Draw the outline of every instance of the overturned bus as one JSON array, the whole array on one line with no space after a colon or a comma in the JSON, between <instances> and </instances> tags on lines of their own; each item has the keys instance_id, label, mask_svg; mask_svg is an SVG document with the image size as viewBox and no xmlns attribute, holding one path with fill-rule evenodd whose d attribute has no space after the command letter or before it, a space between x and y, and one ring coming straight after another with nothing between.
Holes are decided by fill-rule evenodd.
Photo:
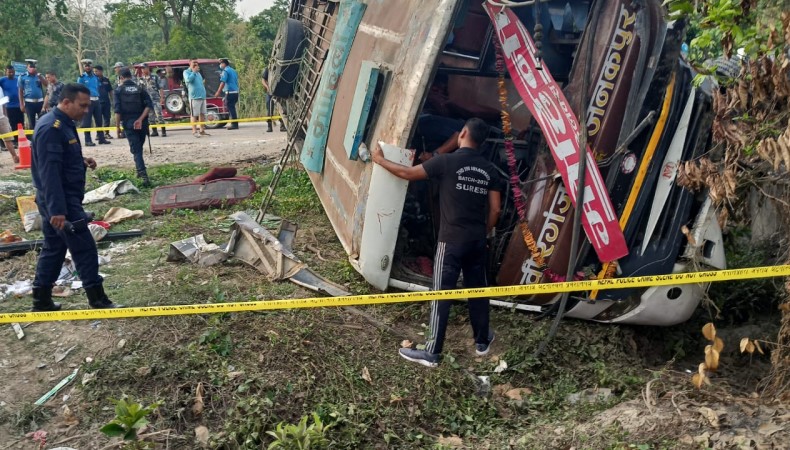
<instances>
[{"instance_id":1,"label":"overturned bus","mask_svg":"<svg viewBox=\"0 0 790 450\"><path fill-rule=\"evenodd\" d=\"M429 181L405 182L369 161L368 149L382 141L386 158L409 166L437 152L453 151L453 136L469 117L481 117L493 129L482 150L511 184L502 196L502 212L489 248L489 279L498 285L562 282L571 268L577 279L654 275L726 268L721 230L706 192L692 193L674 184L680 163L702 156L710 147L712 118L711 84L693 85L694 72L679 54L685 33L684 23L668 22L660 0L548 0L511 8L496 0L435 0L361 1L294 0L276 41L270 67L270 86L288 109L288 150L299 155L351 264L377 289L423 290L430 287L439 216L437 193ZM614 323L672 325L689 319L706 292L704 284L573 293L565 311L568 317ZM572 252L575 192L567 191L569 169L561 164L549 128L562 121L554 100L561 99L567 116L586 124L591 188L599 189L623 251L603 260L606 250L589 238L596 228L586 216L583 237ZM559 295L545 294L493 303L538 312L556 307ZM525 94L537 77L564 92L547 102Z\"/></svg>"}]
</instances>

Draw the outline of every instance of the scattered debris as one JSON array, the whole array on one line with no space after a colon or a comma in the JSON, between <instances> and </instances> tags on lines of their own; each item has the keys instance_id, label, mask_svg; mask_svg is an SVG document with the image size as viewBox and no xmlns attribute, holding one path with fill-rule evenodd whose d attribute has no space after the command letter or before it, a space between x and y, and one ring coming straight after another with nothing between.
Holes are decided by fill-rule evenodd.
<instances>
[{"instance_id":1,"label":"scattered debris","mask_svg":"<svg viewBox=\"0 0 790 450\"><path fill-rule=\"evenodd\" d=\"M84 387L85 386L91 382L96 378L97 374L96 372L92 373L85 373L83 376L81 383Z\"/></svg>"},{"instance_id":2,"label":"scattered debris","mask_svg":"<svg viewBox=\"0 0 790 450\"><path fill-rule=\"evenodd\" d=\"M89 204L101 201L114 199L116 196L125 194L131 192L139 193L139 189L135 187L131 181L127 180L119 180L104 185L85 194L83 201L83 204Z\"/></svg>"},{"instance_id":3,"label":"scattered debris","mask_svg":"<svg viewBox=\"0 0 790 450\"><path fill-rule=\"evenodd\" d=\"M29 295L32 291L32 281L28 280L20 280L10 284L0 284L0 299L3 299L9 296L15 296L19 297Z\"/></svg>"},{"instance_id":4,"label":"scattered debris","mask_svg":"<svg viewBox=\"0 0 790 450\"><path fill-rule=\"evenodd\" d=\"M61 286L54 286L53 289L52 294L54 297L58 297L63 298L71 296L75 293L74 292L70 287L63 285Z\"/></svg>"},{"instance_id":5,"label":"scattered debris","mask_svg":"<svg viewBox=\"0 0 790 450\"><path fill-rule=\"evenodd\" d=\"M22 340L25 336L24 332L21 327L19 323L11 323L12 327L16 335L18 340Z\"/></svg>"},{"instance_id":6,"label":"scattered debris","mask_svg":"<svg viewBox=\"0 0 790 450\"><path fill-rule=\"evenodd\" d=\"M524 396L530 395L532 394L532 390L528 388L514 388L509 390L504 393L505 397L518 402L522 401Z\"/></svg>"},{"instance_id":7,"label":"scattered debris","mask_svg":"<svg viewBox=\"0 0 790 450\"><path fill-rule=\"evenodd\" d=\"M481 397L487 397L491 391L491 387L490 376L477 376L476 384L477 386L477 390L476 394Z\"/></svg>"},{"instance_id":8,"label":"scattered debris","mask_svg":"<svg viewBox=\"0 0 790 450\"><path fill-rule=\"evenodd\" d=\"M715 411L710 408L706 407L700 407L699 410L700 414L708 421L713 428L717 429L720 427L720 423L719 414Z\"/></svg>"},{"instance_id":9,"label":"scattered debris","mask_svg":"<svg viewBox=\"0 0 790 450\"><path fill-rule=\"evenodd\" d=\"M372 379L369 371L367 367L365 365L362 370L362 379L366 381L371 384L372 384Z\"/></svg>"},{"instance_id":10,"label":"scattered debris","mask_svg":"<svg viewBox=\"0 0 790 450\"><path fill-rule=\"evenodd\" d=\"M76 348L76 344L68 349L64 352L60 353L55 352L55 362L58 363L64 360L68 355L68 354Z\"/></svg>"},{"instance_id":11,"label":"scattered debris","mask_svg":"<svg viewBox=\"0 0 790 450\"><path fill-rule=\"evenodd\" d=\"M226 250L227 246L220 247L216 244L207 242L202 234L171 243L169 252L166 260L170 262L188 261L205 267L218 264L228 259L230 255Z\"/></svg>"},{"instance_id":12,"label":"scattered debris","mask_svg":"<svg viewBox=\"0 0 790 450\"><path fill-rule=\"evenodd\" d=\"M117 207L112 207L104 214L103 221L109 224L116 224L122 222L126 220L137 219L144 217L144 211L140 210L130 210L125 208Z\"/></svg>"},{"instance_id":13,"label":"scattered debris","mask_svg":"<svg viewBox=\"0 0 790 450\"><path fill-rule=\"evenodd\" d=\"M240 212L230 216L235 222L232 229L231 241L228 246L234 248L234 256L264 274L271 281L276 281L291 277L306 266L287 248L276 237L245 213Z\"/></svg>"},{"instance_id":14,"label":"scattered debris","mask_svg":"<svg viewBox=\"0 0 790 450\"><path fill-rule=\"evenodd\" d=\"M102 240L108 233L108 229L100 225L91 222L88 226L90 232L94 240L94 241L98 242Z\"/></svg>"},{"instance_id":15,"label":"scattered debris","mask_svg":"<svg viewBox=\"0 0 790 450\"><path fill-rule=\"evenodd\" d=\"M117 344L117 348L120 349L122 349L126 344L126 339L121 339Z\"/></svg>"},{"instance_id":16,"label":"scattered debris","mask_svg":"<svg viewBox=\"0 0 790 450\"><path fill-rule=\"evenodd\" d=\"M28 195L34 192L33 184L29 182L16 181L10 180L4 180L0 182L0 195L7 197L16 197L22 195Z\"/></svg>"},{"instance_id":17,"label":"scattered debris","mask_svg":"<svg viewBox=\"0 0 790 450\"><path fill-rule=\"evenodd\" d=\"M62 410L62 415L61 419L60 424L65 427L70 427L78 425L80 422L79 420L69 407L68 405L63 405Z\"/></svg>"},{"instance_id":18,"label":"scattered debris","mask_svg":"<svg viewBox=\"0 0 790 450\"><path fill-rule=\"evenodd\" d=\"M207 427L203 426L198 426L195 430L196 441L200 444L204 446L208 446L209 436L209 431Z\"/></svg>"},{"instance_id":19,"label":"scattered debris","mask_svg":"<svg viewBox=\"0 0 790 450\"><path fill-rule=\"evenodd\" d=\"M4 244L22 241L23 239L19 236L15 234L10 230L6 230L1 233L0 234L0 243L4 243Z\"/></svg>"},{"instance_id":20,"label":"scattered debris","mask_svg":"<svg viewBox=\"0 0 790 450\"><path fill-rule=\"evenodd\" d=\"M8 244L0 244L0 253L8 252L29 251L43 247L44 241L42 240L31 240L27 241L16 242ZM113 232L109 233L103 238L103 242L107 242L144 236L142 230L130 230L132 231L118 232Z\"/></svg>"},{"instance_id":21,"label":"scattered debris","mask_svg":"<svg viewBox=\"0 0 790 450\"><path fill-rule=\"evenodd\" d=\"M47 393L35 402L34 405L41 406L54 396L64 387L76 377L80 368L76 368L70 375L66 377L62 380L53 388ZM84 385L84 379L83 382Z\"/></svg>"},{"instance_id":22,"label":"scattered debris","mask_svg":"<svg viewBox=\"0 0 790 450\"><path fill-rule=\"evenodd\" d=\"M495 373L501 373L505 371L508 367L508 365L505 360L500 360L498 364L494 370Z\"/></svg>"},{"instance_id":23,"label":"scattered debris","mask_svg":"<svg viewBox=\"0 0 790 450\"><path fill-rule=\"evenodd\" d=\"M604 403L608 402L614 398L614 395L611 389L607 388L590 388L577 393L570 394L566 399L567 402L571 404L584 403Z\"/></svg>"},{"instance_id":24,"label":"scattered debris","mask_svg":"<svg viewBox=\"0 0 790 450\"><path fill-rule=\"evenodd\" d=\"M174 209L187 209L200 210L215 207L232 206L252 196L258 188L251 177L236 177L210 181L203 183L192 183L164 186L154 189L151 199L151 215L160 215Z\"/></svg>"},{"instance_id":25,"label":"scattered debris","mask_svg":"<svg viewBox=\"0 0 790 450\"><path fill-rule=\"evenodd\" d=\"M203 397L204 395L204 390L203 383L199 382L196 388L195 401L192 407L192 411L195 416L200 416L203 411L205 406Z\"/></svg>"},{"instance_id":26,"label":"scattered debris","mask_svg":"<svg viewBox=\"0 0 790 450\"><path fill-rule=\"evenodd\" d=\"M456 435L452 435L447 437L440 435L437 439L437 444L447 447L454 448L463 448L464 444L462 438Z\"/></svg>"},{"instance_id":27,"label":"scattered debris","mask_svg":"<svg viewBox=\"0 0 790 450\"><path fill-rule=\"evenodd\" d=\"M16 201L19 213L25 231L28 232L41 229L41 217L35 202L35 196L21 196L16 198Z\"/></svg>"}]
</instances>

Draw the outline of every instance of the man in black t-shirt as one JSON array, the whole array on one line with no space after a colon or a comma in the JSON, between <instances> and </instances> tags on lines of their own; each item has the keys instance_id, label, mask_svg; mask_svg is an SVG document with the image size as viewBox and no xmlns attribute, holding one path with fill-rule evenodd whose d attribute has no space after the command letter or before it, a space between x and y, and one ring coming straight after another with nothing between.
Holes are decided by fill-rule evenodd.
<instances>
[{"instance_id":1,"label":"man in black t-shirt","mask_svg":"<svg viewBox=\"0 0 790 450\"><path fill-rule=\"evenodd\" d=\"M494 166L479 153L478 148L486 139L489 129L488 125L480 119L474 118L467 121L458 137L458 149L455 153L439 155L419 165L408 167L387 160L378 145L373 153L373 161L398 177L410 181L429 179L438 183L440 199L440 227L438 243L434 261L433 290L456 289L459 274L463 271L464 287L469 288L486 287L486 274L487 234L494 228L500 212L502 183ZM403 358L430 367L436 367L440 361L452 300L431 302L430 335L425 350L402 348L398 351ZM495 334L489 330L489 299L470 299L467 303L478 357L487 355Z\"/></svg>"}]
</instances>

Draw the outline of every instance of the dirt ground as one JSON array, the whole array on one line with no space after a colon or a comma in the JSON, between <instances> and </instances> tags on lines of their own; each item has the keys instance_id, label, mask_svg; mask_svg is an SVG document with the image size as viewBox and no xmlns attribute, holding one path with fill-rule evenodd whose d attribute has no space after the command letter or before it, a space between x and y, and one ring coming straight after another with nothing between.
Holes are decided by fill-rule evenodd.
<instances>
[{"instance_id":1,"label":"dirt ground","mask_svg":"<svg viewBox=\"0 0 790 450\"><path fill-rule=\"evenodd\" d=\"M151 137L152 155L148 149L148 142L145 147L145 157L147 165L182 162L207 163L218 165L250 160L278 154L286 145L286 134L275 127L275 132L267 133L265 123L242 123L237 131L222 128L206 131L211 135L200 138L194 138L189 127L180 127L168 128L168 137ZM133 167L133 162L126 139L111 139L111 145L98 145L94 147L83 147L84 156L95 158L100 167ZM0 177L14 173L13 165L10 156L7 152L0 152Z\"/></svg>"}]
</instances>

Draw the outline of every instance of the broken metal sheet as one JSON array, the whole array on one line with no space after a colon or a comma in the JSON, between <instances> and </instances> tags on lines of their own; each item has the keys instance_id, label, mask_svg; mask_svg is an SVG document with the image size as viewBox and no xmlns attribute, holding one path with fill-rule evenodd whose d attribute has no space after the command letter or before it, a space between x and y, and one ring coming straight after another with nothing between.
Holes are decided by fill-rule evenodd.
<instances>
[{"instance_id":1,"label":"broken metal sheet","mask_svg":"<svg viewBox=\"0 0 790 450\"><path fill-rule=\"evenodd\" d=\"M290 281L298 285L317 292L335 297L351 296L350 292L346 290L341 286L326 279L317 274L310 269L305 267L290 278Z\"/></svg>"},{"instance_id":2,"label":"broken metal sheet","mask_svg":"<svg viewBox=\"0 0 790 450\"><path fill-rule=\"evenodd\" d=\"M207 242L202 234L171 243L167 259L168 262L188 261L206 267L218 264L228 259L230 255L226 250L227 246L220 247L219 245Z\"/></svg>"},{"instance_id":3,"label":"broken metal sheet","mask_svg":"<svg viewBox=\"0 0 790 450\"><path fill-rule=\"evenodd\" d=\"M328 280L317 274L308 267L305 267L289 278L289 280L298 285L317 292L335 297L352 295L346 290L341 286ZM289 252L292 248L298 226L299 225L283 219L278 231L278 239Z\"/></svg>"},{"instance_id":4,"label":"broken metal sheet","mask_svg":"<svg viewBox=\"0 0 790 450\"><path fill-rule=\"evenodd\" d=\"M271 233L252 219L249 215L243 212L239 212L230 216L235 222L232 228L236 242L233 243L234 257L254 268L265 275L271 281L283 280L292 276L306 266Z\"/></svg>"}]
</instances>

